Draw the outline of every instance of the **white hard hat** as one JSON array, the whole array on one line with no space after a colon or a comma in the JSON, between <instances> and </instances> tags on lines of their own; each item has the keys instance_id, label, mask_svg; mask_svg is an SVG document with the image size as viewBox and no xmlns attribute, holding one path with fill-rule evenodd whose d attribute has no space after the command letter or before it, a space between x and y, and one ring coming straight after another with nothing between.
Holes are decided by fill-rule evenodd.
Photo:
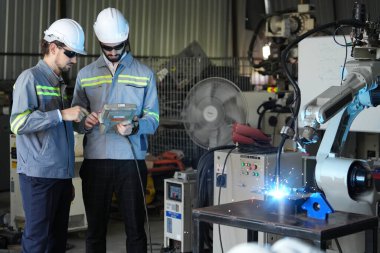
<instances>
[{"instance_id":1,"label":"white hard hat","mask_svg":"<svg viewBox=\"0 0 380 253\"><path fill-rule=\"evenodd\" d=\"M45 34L44 38L47 42L58 41L63 43L71 50L77 53L85 55L87 54L84 48L84 40L85 42L84 33L82 27L75 21L71 19L59 19L52 24L44 33Z\"/></svg>"},{"instance_id":2,"label":"white hard hat","mask_svg":"<svg viewBox=\"0 0 380 253\"><path fill-rule=\"evenodd\" d=\"M96 35L99 41L103 43L120 43L127 40L129 32L129 24L120 11L114 8L106 8L99 13L95 22L93 26Z\"/></svg>"}]
</instances>

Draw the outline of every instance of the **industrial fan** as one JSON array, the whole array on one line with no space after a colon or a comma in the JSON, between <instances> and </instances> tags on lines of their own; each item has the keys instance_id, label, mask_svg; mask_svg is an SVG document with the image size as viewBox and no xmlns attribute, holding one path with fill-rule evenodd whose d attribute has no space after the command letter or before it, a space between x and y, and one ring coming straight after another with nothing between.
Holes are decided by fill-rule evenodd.
<instances>
[{"instance_id":1,"label":"industrial fan","mask_svg":"<svg viewBox=\"0 0 380 253\"><path fill-rule=\"evenodd\" d=\"M247 108L245 99L240 90L234 83L224 78L212 77L203 80L197 83L189 92L185 100L182 114L182 118L186 131L192 140L200 147L205 148L215 147L232 143L232 126L234 122L242 123L246 123L247 117Z\"/></svg>"}]
</instances>

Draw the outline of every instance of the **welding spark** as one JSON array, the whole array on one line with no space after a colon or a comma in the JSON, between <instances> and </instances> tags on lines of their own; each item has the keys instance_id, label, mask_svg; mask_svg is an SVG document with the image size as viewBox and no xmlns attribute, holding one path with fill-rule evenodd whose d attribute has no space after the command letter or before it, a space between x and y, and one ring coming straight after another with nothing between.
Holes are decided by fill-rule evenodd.
<instances>
[{"instance_id":1,"label":"welding spark","mask_svg":"<svg viewBox=\"0 0 380 253\"><path fill-rule=\"evenodd\" d=\"M283 185L279 185L281 186L275 186L274 188L267 191L267 195L272 197L276 199L281 199L290 195L291 191L291 189L290 188Z\"/></svg>"}]
</instances>

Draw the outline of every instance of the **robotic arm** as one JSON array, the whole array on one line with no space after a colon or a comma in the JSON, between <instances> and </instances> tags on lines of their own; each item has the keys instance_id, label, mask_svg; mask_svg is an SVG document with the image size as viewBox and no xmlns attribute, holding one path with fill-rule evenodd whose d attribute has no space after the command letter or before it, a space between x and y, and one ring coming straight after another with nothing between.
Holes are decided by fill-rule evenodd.
<instances>
[{"instance_id":1,"label":"robotic arm","mask_svg":"<svg viewBox=\"0 0 380 253\"><path fill-rule=\"evenodd\" d=\"M348 121L352 123L353 120L364 108L377 106L379 101L376 98L378 91L378 87L380 71L380 61L361 61L355 60L347 63L347 67L348 73L341 86L333 86L329 88L306 105L301 113L302 118L305 125L304 130L301 137L308 142L314 143L318 140L317 131L319 129L320 125L325 123L331 119L342 110L347 110L347 113L350 118ZM344 131L349 130L346 123ZM339 143L345 143L342 139ZM346 137L347 133L342 135Z\"/></svg>"},{"instance_id":2,"label":"robotic arm","mask_svg":"<svg viewBox=\"0 0 380 253\"><path fill-rule=\"evenodd\" d=\"M367 107L375 107L380 104L380 52L379 42L380 24L366 21L363 29L357 27L353 29L353 47L352 56L356 59L347 63L347 74L341 86L334 86L329 88L306 105L300 113L305 126L301 137L305 142L312 143L318 140L317 131L322 123L329 122L317 154L317 163L315 171L315 176L318 187L323 191L327 199L335 210L351 212L353 210L358 213L373 215L377 215L377 203L380 199L380 195L377 191L372 181L372 166L368 161L342 157L344 145L351 126L356 116ZM365 13L363 5L357 4L354 9L355 18L363 22L363 17Z\"/></svg>"},{"instance_id":3,"label":"robotic arm","mask_svg":"<svg viewBox=\"0 0 380 253\"><path fill-rule=\"evenodd\" d=\"M369 107L376 107L379 103L379 90L380 61L366 60L359 61L355 60L347 63L347 69L348 73L341 86L334 86L329 88L306 105L301 113L305 126L301 137L308 142L316 142L318 139L317 131L320 125L330 121L320 145L317 155L317 164L315 174L317 184L320 189L324 191L327 199L336 210L345 211L350 211L354 205L356 212L367 214L376 214L376 208L375 204L379 198L379 194L376 191L372 183L371 166L365 161L341 157L346 139L353 121L360 112Z\"/></svg>"}]
</instances>

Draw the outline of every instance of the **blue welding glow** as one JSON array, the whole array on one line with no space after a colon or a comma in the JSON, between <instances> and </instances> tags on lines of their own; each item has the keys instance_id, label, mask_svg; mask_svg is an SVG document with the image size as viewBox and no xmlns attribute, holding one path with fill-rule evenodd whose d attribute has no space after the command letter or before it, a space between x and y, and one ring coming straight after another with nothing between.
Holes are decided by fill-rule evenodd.
<instances>
[{"instance_id":1,"label":"blue welding glow","mask_svg":"<svg viewBox=\"0 0 380 253\"><path fill-rule=\"evenodd\" d=\"M279 185L279 186L276 185L275 187L267 191L267 195L272 197L276 199L281 199L290 195L291 194L291 190L290 188L283 185Z\"/></svg>"}]
</instances>

